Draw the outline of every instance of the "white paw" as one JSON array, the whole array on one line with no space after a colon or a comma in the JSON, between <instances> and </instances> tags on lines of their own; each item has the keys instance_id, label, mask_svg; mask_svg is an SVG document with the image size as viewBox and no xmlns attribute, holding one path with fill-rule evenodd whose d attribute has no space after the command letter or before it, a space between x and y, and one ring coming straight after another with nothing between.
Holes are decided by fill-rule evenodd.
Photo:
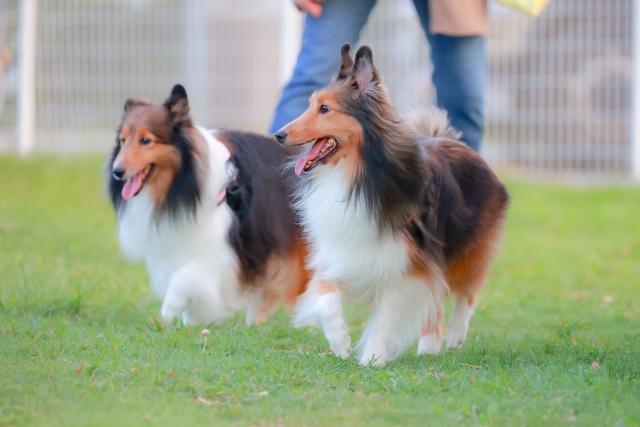
<instances>
[{"instance_id":1,"label":"white paw","mask_svg":"<svg viewBox=\"0 0 640 427\"><path fill-rule=\"evenodd\" d=\"M439 354L441 347L441 341L435 333L430 333L420 338L418 348L417 354L420 355L424 354L435 355Z\"/></svg>"},{"instance_id":2,"label":"white paw","mask_svg":"<svg viewBox=\"0 0 640 427\"><path fill-rule=\"evenodd\" d=\"M467 328L462 325L450 325L445 338L447 350L456 350L460 349L466 338Z\"/></svg>"},{"instance_id":3,"label":"white paw","mask_svg":"<svg viewBox=\"0 0 640 427\"><path fill-rule=\"evenodd\" d=\"M325 328L325 335L330 345L332 351L338 356L345 360L350 356L352 348L351 347L351 339L347 325L343 322L340 324Z\"/></svg>"},{"instance_id":4,"label":"white paw","mask_svg":"<svg viewBox=\"0 0 640 427\"><path fill-rule=\"evenodd\" d=\"M182 317L185 308L184 304L180 303L175 299L167 297L164 301L161 310L161 314L162 320L168 324L171 324L174 320Z\"/></svg>"},{"instance_id":5,"label":"white paw","mask_svg":"<svg viewBox=\"0 0 640 427\"><path fill-rule=\"evenodd\" d=\"M359 362L361 366L381 367L386 365L387 361L386 357L382 356L378 356L375 352L366 352L361 355Z\"/></svg>"},{"instance_id":6,"label":"white paw","mask_svg":"<svg viewBox=\"0 0 640 427\"><path fill-rule=\"evenodd\" d=\"M186 310L185 312L183 312L181 317L182 319L182 325L186 326L187 325L193 325L197 324L188 316L188 314Z\"/></svg>"}]
</instances>

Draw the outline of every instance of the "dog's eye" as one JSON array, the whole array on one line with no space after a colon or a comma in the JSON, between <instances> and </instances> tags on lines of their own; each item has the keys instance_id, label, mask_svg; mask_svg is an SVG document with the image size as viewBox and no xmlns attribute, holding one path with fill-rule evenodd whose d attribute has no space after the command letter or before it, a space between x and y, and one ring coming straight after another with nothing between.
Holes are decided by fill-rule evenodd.
<instances>
[{"instance_id":1,"label":"dog's eye","mask_svg":"<svg viewBox=\"0 0 640 427\"><path fill-rule=\"evenodd\" d=\"M145 137L144 137L140 140L140 144L142 145L146 145L150 143L152 141L149 138Z\"/></svg>"},{"instance_id":2,"label":"dog's eye","mask_svg":"<svg viewBox=\"0 0 640 427\"><path fill-rule=\"evenodd\" d=\"M321 105L319 109L319 113L324 114L328 113L330 110L330 108L329 107L325 105Z\"/></svg>"},{"instance_id":3,"label":"dog's eye","mask_svg":"<svg viewBox=\"0 0 640 427\"><path fill-rule=\"evenodd\" d=\"M125 139L121 137L121 138L118 139L119 144L122 145L125 143Z\"/></svg>"}]
</instances>

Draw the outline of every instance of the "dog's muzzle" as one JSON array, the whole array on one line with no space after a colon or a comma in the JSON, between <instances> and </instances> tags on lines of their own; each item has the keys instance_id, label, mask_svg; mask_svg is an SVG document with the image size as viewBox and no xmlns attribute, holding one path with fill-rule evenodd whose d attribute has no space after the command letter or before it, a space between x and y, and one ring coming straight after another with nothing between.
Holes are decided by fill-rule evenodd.
<instances>
[{"instance_id":1,"label":"dog's muzzle","mask_svg":"<svg viewBox=\"0 0 640 427\"><path fill-rule=\"evenodd\" d=\"M126 171L124 168L120 167L116 167L112 169L112 176L117 180L122 181L125 175Z\"/></svg>"},{"instance_id":2,"label":"dog's muzzle","mask_svg":"<svg viewBox=\"0 0 640 427\"><path fill-rule=\"evenodd\" d=\"M279 130L275 135L275 137L280 144L284 144L285 140L286 140L287 134L284 130Z\"/></svg>"}]
</instances>

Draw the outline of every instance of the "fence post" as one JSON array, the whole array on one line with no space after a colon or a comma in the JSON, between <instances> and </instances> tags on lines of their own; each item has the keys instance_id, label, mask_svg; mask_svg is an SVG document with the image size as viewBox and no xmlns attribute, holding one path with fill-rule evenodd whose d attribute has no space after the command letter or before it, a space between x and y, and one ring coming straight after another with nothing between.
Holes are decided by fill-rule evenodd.
<instances>
[{"instance_id":1,"label":"fence post","mask_svg":"<svg viewBox=\"0 0 640 427\"><path fill-rule=\"evenodd\" d=\"M633 63L632 78L631 135L631 167L634 181L640 185L640 5L638 1L632 1L632 59Z\"/></svg>"},{"instance_id":2,"label":"fence post","mask_svg":"<svg viewBox=\"0 0 640 427\"><path fill-rule=\"evenodd\" d=\"M303 24L303 14L299 12L290 0L281 0L281 18L279 51L278 77L280 85L285 85L291 76L294 67L300 50Z\"/></svg>"},{"instance_id":3,"label":"fence post","mask_svg":"<svg viewBox=\"0 0 640 427\"><path fill-rule=\"evenodd\" d=\"M186 5L187 10L185 23L186 29L186 76L185 87L188 94L191 114L195 122L203 126L209 126L211 120L208 114L208 76L208 28L210 3L203 0L187 0Z\"/></svg>"},{"instance_id":4,"label":"fence post","mask_svg":"<svg viewBox=\"0 0 640 427\"><path fill-rule=\"evenodd\" d=\"M18 56L19 75L17 125L17 151L20 156L27 156L32 150L34 145L35 131L36 101L36 54L37 32L37 15L38 7L37 0L21 0L20 5L19 28L19 49Z\"/></svg>"}]
</instances>

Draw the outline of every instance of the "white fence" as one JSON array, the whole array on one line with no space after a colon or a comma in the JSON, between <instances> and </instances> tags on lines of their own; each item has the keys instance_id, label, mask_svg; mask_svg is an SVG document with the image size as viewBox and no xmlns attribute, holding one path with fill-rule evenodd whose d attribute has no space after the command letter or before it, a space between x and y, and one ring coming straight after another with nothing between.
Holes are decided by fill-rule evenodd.
<instances>
[{"instance_id":1,"label":"white fence","mask_svg":"<svg viewBox=\"0 0 640 427\"><path fill-rule=\"evenodd\" d=\"M291 60L290 40L298 32L282 24L284 16L292 17L287 0L129 0L38 0L35 151L57 153L104 152L111 146L125 98L138 95L160 103L174 83L181 82L187 87L196 119L204 125L265 132L272 117L283 79ZM493 165L548 172L630 177L631 172L632 104L632 0L553 0L538 20L495 6L491 6L491 33L488 46L489 72L487 99L487 130L482 153ZM427 45L410 0L379 0L361 41L373 47L377 65L387 82L397 107L433 102L435 94L431 81ZM4 91L0 77L0 100L5 99L0 118L0 151L15 148L18 62L18 0L0 0L0 63L5 66Z\"/></svg>"}]
</instances>

